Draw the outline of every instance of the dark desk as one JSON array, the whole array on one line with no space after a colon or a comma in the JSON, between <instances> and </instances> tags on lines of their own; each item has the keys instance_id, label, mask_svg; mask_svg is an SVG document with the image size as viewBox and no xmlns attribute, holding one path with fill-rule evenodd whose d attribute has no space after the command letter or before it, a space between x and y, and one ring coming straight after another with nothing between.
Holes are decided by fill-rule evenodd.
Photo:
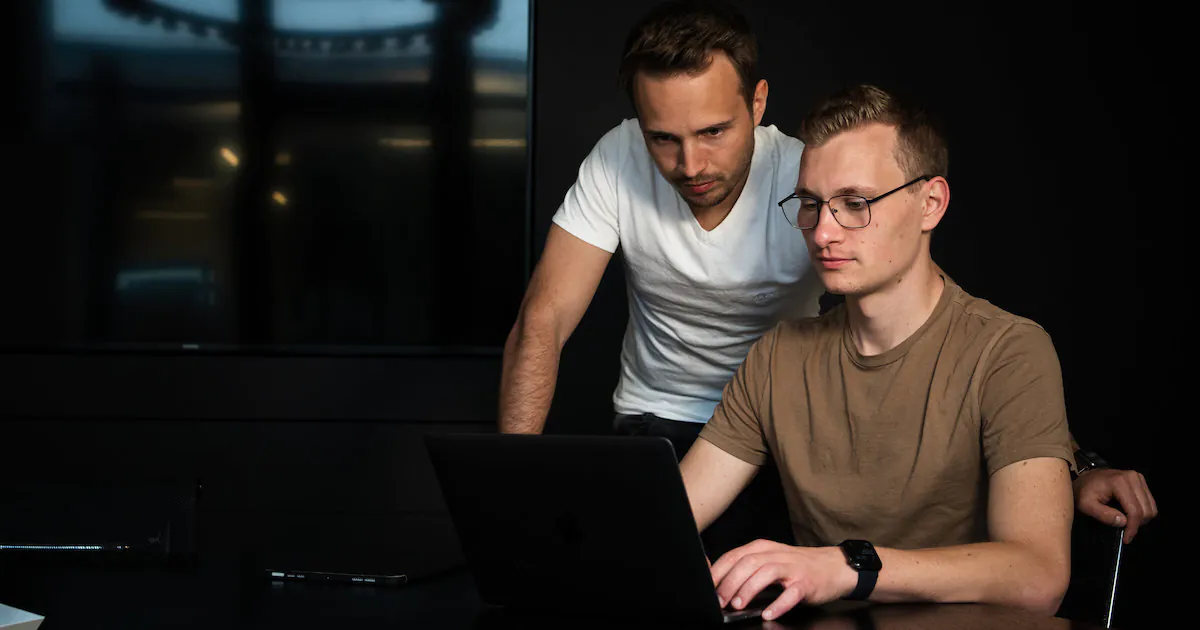
<instances>
[{"instance_id":1,"label":"dark desk","mask_svg":"<svg viewBox=\"0 0 1200 630\"><path fill-rule=\"evenodd\" d=\"M502 630L521 628L668 628L669 623L623 619L607 620L586 609L569 618L547 618L485 610L477 596L470 575L459 572L390 589L326 584L274 583L249 577L246 572L205 570L182 572L129 569L98 569L46 570L17 574L0 566L0 602L46 616L41 630L72 630L86 628L226 628L303 630L309 628L397 629ZM777 622L745 622L731 627L821 630L897 629L1004 629L1021 628L1055 630L1091 628L1095 626L993 606L967 605L901 605L869 606L840 602L826 609L799 608Z\"/></svg>"}]
</instances>

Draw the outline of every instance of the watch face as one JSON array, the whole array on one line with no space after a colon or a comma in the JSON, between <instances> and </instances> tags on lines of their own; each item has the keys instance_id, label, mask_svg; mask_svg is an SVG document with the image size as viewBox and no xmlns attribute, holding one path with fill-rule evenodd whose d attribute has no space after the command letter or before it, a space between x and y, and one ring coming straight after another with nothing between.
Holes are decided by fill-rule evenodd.
<instances>
[{"instance_id":1,"label":"watch face","mask_svg":"<svg viewBox=\"0 0 1200 630\"><path fill-rule=\"evenodd\" d=\"M851 567L858 571L879 571L882 567L881 562L873 547L870 542L859 540L847 540L840 545L844 552Z\"/></svg>"}]
</instances>

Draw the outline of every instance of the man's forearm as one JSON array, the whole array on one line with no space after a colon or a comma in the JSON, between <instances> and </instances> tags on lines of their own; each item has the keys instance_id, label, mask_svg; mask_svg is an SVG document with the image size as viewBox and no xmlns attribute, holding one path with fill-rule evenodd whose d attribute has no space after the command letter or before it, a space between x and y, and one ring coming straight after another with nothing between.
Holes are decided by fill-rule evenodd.
<instances>
[{"instance_id":1,"label":"man's forearm","mask_svg":"<svg viewBox=\"0 0 1200 630\"><path fill-rule=\"evenodd\" d=\"M985 543L919 550L876 549L883 566L870 600L878 602L930 601L963 603L968 602L991 603L1025 608L1053 615L1057 610L1070 578L1069 557L1058 557L1053 553L1040 553L1033 547L1016 543L989 542Z\"/></svg>"},{"instance_id":2,"label":"man's forearm","mask_svg":"<svg viewBox=\"0 0 1200 630\"><path fill-rule=\"evenodd\" d=\"M507 339L503 361L499 402L499 430L504 433L540 433L544 427L554 393L561 347L552 333L547 333L519 321Z\"/></svg>"}]
</instances>

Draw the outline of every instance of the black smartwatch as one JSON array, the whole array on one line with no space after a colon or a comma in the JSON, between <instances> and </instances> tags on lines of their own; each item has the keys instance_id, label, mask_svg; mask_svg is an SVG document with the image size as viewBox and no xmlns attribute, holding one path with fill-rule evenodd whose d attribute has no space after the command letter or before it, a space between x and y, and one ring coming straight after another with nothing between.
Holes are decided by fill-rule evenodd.
<instances>
[{"instance_id":1,"label":"black smartwatch","mask_svg":"<svg viewBox=\"0 0 1200 630\"><path fill-rule=\"evenodd\" d=\"M1083 473L1089 470L1105 468L1109 467L1109 463L1096 453L1082 448L1074 452L1075 465L1075 470L1072 474L1072 480L1076 479Z\"/></svg>"},{"instance_id":2,"label":"black smartwatch","mask_svg":"<svg viewBox=\"0 0 1200 630\"><path fill-rule=\"evenodd\" d=\"M845 540L838 545L846 557L848 563L858 574L858 583L854 590L843 599L852 600L867 600L874 588L878 578L878 574L882 567L881 561L872 544L864 540Z\"/></svg>"}]
</instances>

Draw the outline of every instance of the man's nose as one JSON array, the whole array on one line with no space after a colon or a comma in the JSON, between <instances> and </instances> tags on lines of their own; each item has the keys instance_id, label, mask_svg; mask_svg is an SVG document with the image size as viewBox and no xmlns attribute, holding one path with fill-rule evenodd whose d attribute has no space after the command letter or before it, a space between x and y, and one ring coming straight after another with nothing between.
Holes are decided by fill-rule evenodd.
<instances>
[{"instance_id":1,"label":"man's nose","mask_svg":"<svg viewBox=\"0 0 1200 630\"><path fill-rule=\"evenodd\" d=\"M692 142L688 141L684 141L681 145L679 167L685 177L691 179L699 175L708 166L708 161L704 152Z\"/></svg>"},{"instance_id":2,"label":"man's nose","mask_svg":"<svg viewBox=\"0 0 1200 630\"><path fill-rule=\"evenodd\" d=\"M843 238L845 229L837 221L829 204L825 202L819 210L818 215L818 222L811 230L814 245L822 249L833 243L838 242Z\"/></svg>"}]
</instances>

